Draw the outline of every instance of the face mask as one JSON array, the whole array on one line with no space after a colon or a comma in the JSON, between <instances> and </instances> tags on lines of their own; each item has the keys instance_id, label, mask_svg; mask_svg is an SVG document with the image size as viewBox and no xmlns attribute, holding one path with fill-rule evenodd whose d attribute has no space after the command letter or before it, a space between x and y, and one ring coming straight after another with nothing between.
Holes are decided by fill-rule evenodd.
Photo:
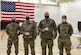
<instances>
[{"instance_id":1,"label":"face mask","mask_svg":"<svg viewBox=\"0 0 81 55\"><path fill-rule=\"evenodd\" d=\"M66 19L62 19L62 22L65 23L66 21Z\"/></svg>"},{"instance_id":2,"label":"face mask","mask_svg":"<svg viewBox=\"0 0 81 55\"><path fill-rule=\"evenodd\" d=\"M15 20L12 20L13 23L15 23Z\"/></svg>"},{"instance_id":3,"label":"face mask","mask_svg":"<svg viewBox=\"0 0 81 55\"><path fill-rule=\"evenodd\" d=\"M49 18L49 16L45 16L45 18Z\"/></svg>"},{"instance_id":4,"label":"face mask","mask_svg":"<svg viewBox=\"0 0 81 55\"><path fill-rule=\"evenodd\" d=\"M29 20L29 17L26 17L26 20Z\"/></svg>"}]
</instances>

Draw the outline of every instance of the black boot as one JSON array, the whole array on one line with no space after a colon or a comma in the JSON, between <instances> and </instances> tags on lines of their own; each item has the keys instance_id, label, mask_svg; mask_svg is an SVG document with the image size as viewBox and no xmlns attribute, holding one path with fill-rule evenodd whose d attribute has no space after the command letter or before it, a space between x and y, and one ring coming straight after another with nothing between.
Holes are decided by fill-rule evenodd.
<instances>
[{"instance_id":1,"label":"black boot","mask_svg":"<svg viewBox=\"0 0 81 55\"><path fill-rule=\"evenodd\" d=\"M17 55L19 54L14 54Z\"/></svg>"},{"instance_id":2,"label":"black boot","mask_svg":"<svg viewBox=\"0 0 81 55\"><path fill-rule=\"evenodd\" d=\"M11 54L6 54L9 55Z\"/></svg>"},{"instance_id":3,"label":"black boot","mask_svg":"<svg viewBox=\"0 0 81 55\"><path fill-rule=\"evenodd\" d=\"M58 54L63 55L63 53L61 52Z\"/></svg>"},{"instance_id":4,"label":"black boot","mask_svg":"<svg viewBox=\"0 0 81 55\"><path fill-rule=\"evenodd\" d=\"M72 54L68 54L66 55L70 55Z\"/></svg>"},{"instance_id":5,"label":"black boot","mask_svg":"<svg viewBox=\"0 0 81 55\"><path fill-rule=\"evenodd\" d=\"M10 55L10 53L7 53L7 55Z\"/></svg>"}]
</instances>

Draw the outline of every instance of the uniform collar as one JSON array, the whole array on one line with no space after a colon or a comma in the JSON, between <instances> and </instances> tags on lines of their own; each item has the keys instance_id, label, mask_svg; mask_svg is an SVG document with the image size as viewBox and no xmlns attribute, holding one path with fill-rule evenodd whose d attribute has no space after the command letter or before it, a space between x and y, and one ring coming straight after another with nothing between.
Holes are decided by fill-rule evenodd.
<instances>
[{"instance_id":1,"label":"uniform collar","mask_svg":"<svg viewBox=\"0 0 81 55\"><path fill-rule=\"evenodd\" d=\"M63 23L62 21L62 24L67 24L67 22Z\"/></svg>"},{"instance_id":2,"label":"uniform collar","mask_svg":"<svg viewBox=\"0 0 81 55\"><path fill-rule=\"evenodd\" d=\"M26 20L26 23L29 24L31 22L28 20Z\"/></svg>"},{"instance_id":3,"label":"uniform collar","mask_svg":"<svg viewBox=\"0 0 81 55\"><path fill-rule=\"evenodd\" d=\"M46 19L45 17L45 21L49 21L50 18L48 18Z\"/></svg>"},{"instance_id":4,"label":"uniform collar","mask_svg":"<svg viewBox=\"0 0 81 55\"><path fill-rule=\"evenodd\" d=\"M14 26L16 23L13 24L11 21L11 25Z\"/></svg>"}]
</instances>

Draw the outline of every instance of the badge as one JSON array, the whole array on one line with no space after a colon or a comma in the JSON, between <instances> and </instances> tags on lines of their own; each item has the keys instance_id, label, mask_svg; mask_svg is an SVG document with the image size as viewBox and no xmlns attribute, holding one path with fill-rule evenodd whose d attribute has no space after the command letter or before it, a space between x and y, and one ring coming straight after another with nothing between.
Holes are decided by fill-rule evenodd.
<instances>
[{"instance_id":1,"label":"badge","mask_svg":"<svg viewBox=\"0 0 81 55\"><path fill-rule=\"evenodd\" d=\"M28 32L26 32L26 35L30 35L30 33Z\"/></svg>"},{"instance_id":2,"label":"badge","mask_svg":"<svg viewBox=\"0 0 81 55\"><path fill-rule=\"evenodd\" d=\"M48 27L46 27L45 30L48 31Z\"/></svg>"},{"instance_id":3,"label":"badge","mask_svg":"<svg viewBox=\"0 0 81 55\"><path fill-rule=\"evenodd\" d=\"M32 36L28 36L28 38L32 38Z\"/></svg>"}]
</instances>

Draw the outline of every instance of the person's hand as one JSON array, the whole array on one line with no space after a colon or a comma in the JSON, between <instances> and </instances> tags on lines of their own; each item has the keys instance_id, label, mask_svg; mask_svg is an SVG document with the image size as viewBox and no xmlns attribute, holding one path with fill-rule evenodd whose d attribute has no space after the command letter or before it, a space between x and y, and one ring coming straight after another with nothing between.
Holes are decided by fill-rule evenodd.
<instances>
[{"instance_id":1,"label":"person's hand","mask_svg":"<svg viewBox=\"0 0 81 55\"><path fill-rule=\"evenodd\" d=\"M45 29L42 29L42 32L45 32Z\"/></svg>"},{"instance_id":2,"label":"person's hand","mask_svg":"<svg viewBox=\"0 0 81 55\"><path fill-rule=\"evenodd\" d=\"M23 35L30 35L30 33L28 32L23 32Z\"/></svg>"},{"instance_id":3,"label":"person's hand","mask_svg":"<svg viewBox=\"0 0 81 55\"><path fill-rule=\"evenodd\" d=\"M33 38L34 41L36 38Z\"/></svg>"},{"instance_id":4,"label":"person's hand","mask_svg":"<svg viewBox=\"0 0 81 55\"><path fill-rule=\"evenodd\" d=\"M20 32L17 34L20 35Z\"/></svg>"},{"instance_id":5,"label":"person's hand","mask_svg":"<svg viewBox=\"0 0 81 55\"><path fill-rule=\"evenodd\" d=\"M23 32L23 35L26 35L26 32Z\"/></svg>"}]
</instances>

